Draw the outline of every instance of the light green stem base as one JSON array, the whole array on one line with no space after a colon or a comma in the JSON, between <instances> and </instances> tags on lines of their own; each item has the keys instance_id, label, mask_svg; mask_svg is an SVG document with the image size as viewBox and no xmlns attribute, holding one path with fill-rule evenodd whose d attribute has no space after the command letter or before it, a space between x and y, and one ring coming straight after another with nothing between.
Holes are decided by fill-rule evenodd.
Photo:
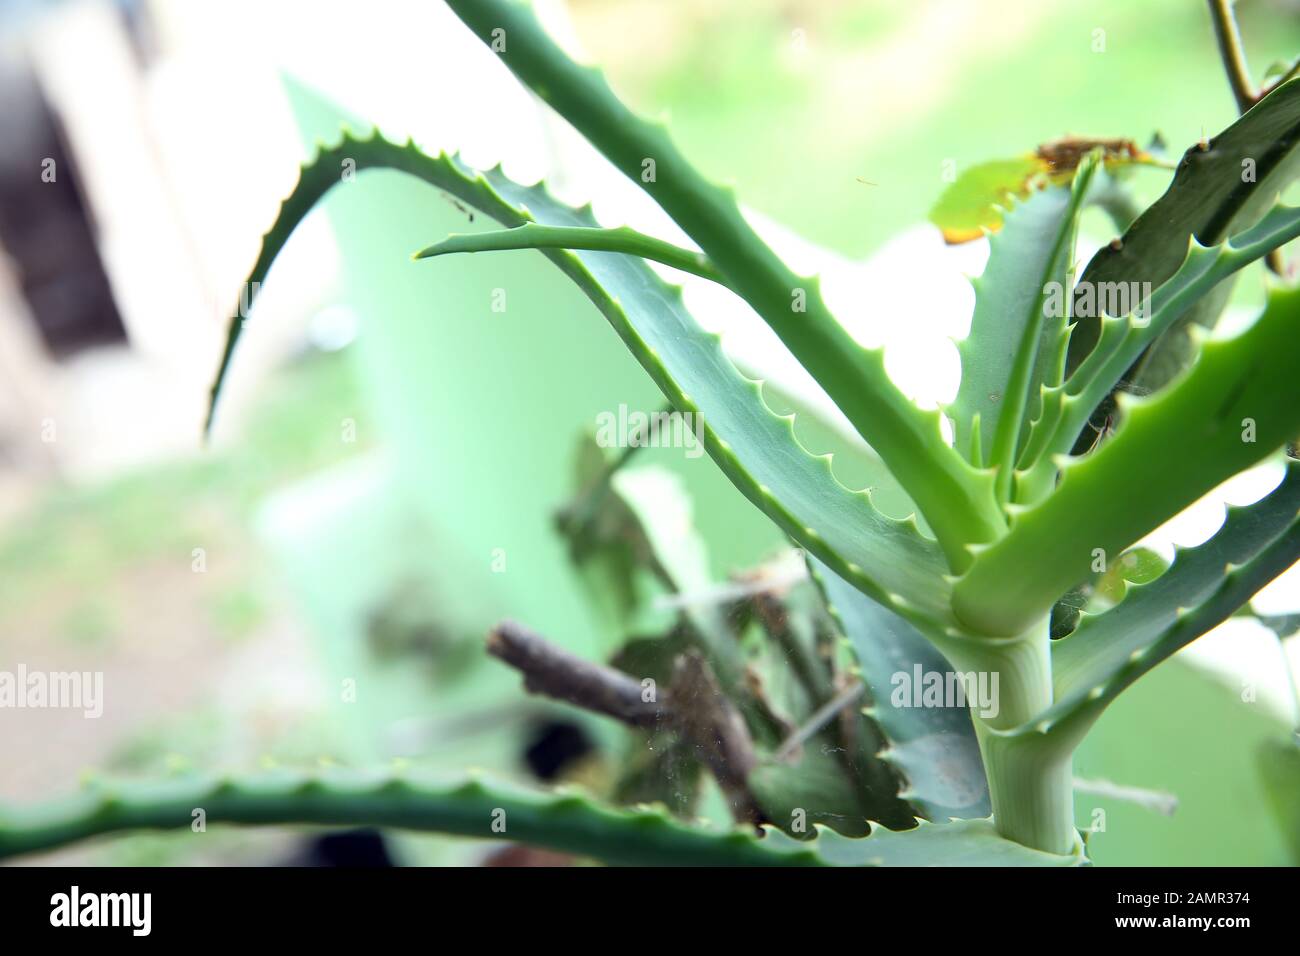
<instances>
[{"instance_id":1,"label":"light green stem base","mask_svg":"<svg viewBox=\"0 0 1300 956\"><path fill-rule=\"evenodd\" d=\"M1078 840L1073 823L1073 789L1071 753L1060 754L1021 738L1007 738L991 734L977 722L977 731L989 784L996 828L1003 837L1029 847L1059 854L1072 853Z\"/></svg>"},{"instance_id":2,"label":"light green stem base","mask_svg":"<svg viewBox=\"0 0 1300 956\"><path fill-rule=\"evenodd\" d=\"M995 826L1002 836L1031 848L1057 854L1073 853L1079 840L1073 825L1072 747L1068 743L1034 733L1009 733L1034 722L1052 704L1049 622L1045 617L1024 634L1004 640L960 639L942 647L958 670L998 674L997 713L973 704L972 715L989 785Z\"/></svg>"}]
</instances>

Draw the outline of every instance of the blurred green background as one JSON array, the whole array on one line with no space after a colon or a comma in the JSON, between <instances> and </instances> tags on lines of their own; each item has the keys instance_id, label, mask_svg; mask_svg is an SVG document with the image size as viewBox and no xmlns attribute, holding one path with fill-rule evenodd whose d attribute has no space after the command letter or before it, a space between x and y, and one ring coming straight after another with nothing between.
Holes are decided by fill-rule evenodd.
<instances>
[{"instance_id":1,"label":"blurred green background","mask_svg":"<svg viewBox=\"0 0 1300 956\"><path fill-rule=\"evenodd\" d=\"M853 256L866 254L903 228L922 221L940 191L942 162L955 159L959 169L988 159L1015 156L1060 136L1127 137L1144 144L1158 131L1175 154L1234 120L1237 111L1222 70L1205 3L1194 0L1062 2L944 0L925 3L723 1L705 4L582 0L572 5L579 35L621 93L649 114L667 113L675 139L713 178L734 181L744 202L815 241ZM1235 6L1256 79L1274 62L1293 62L1300 42L1300 10L1287 0L1243 0ZM1142 194L1154 200L1168 180L1154 171L1135 180Z\"/></svg>"},{"instance_id":2,"label":"blurred green background","mask_svg":"<svg viewBox=\"0 0 1300 956\"><path fill-rule=\"evenodd\" d=\"M446 232L477 228L434 192L391 173L374 173L326 203L343 258L339 300L360 315L363 332L343 353L306 356L270 377L240 437L202 454L94 486L54 488L0 530L0 634L14 653L61 644L108 670L129 667L132 640L177 641L178 668L203 669L238 659L227 686L257 664L250 646L275 640L287 615L310 636L271 666L312 667L319 679L286 711L262 700L234 709L222 687L196 687L168 714L145 717L83 748L88 767L153 774L267 761L370 763L400 758L443 770L479 766L527 776L522 757L536 723L556 710L523 695L514 674L476 653L487 627L513 616L581 653L602 657L612 649L551 525L551 514L571 493L575 440L603 408L656 408L656 390L587 301L539 256L477 257L412 269L408 253ZM715 179L735 181L742 201L814 242L857 258L922 220L940 190L945 160L964 164L1021 153L1065 133L1146 140L1158 130L1175 152L1232 121L1234 107L1219 65L1204 5L1191 0L907 3L577 0L569 5L577 35L617 88L645 113L667 112L677 142ZM1285 721L1241 699L1238 688L1175 660L1145 679L1104 716L1076 759L1079 775L1176 793L1180 806L1172 818L1111 799L1078 797L1079 826L1091 827L1101 807L1107 824L1089 843L1098 864L1281 864L1291 862L1256 764L1261 745L1286 734ZM662 451L651 457L685 479L718 577L757 563L783 543L775 530L723 480L711 462ZM70 852L96 862L264 860L256 834L226 833L215 842L189 834L135 837ZM1239 16L1256 72L1300 50L1300 17L1293 3L1244 0ZM341 120L359 121L291 79L285 83L303 144L332 137ZM397 851L412 861L470 860L480 851L461 842L405 838ZM1165 188L1167 173L1140 170L1133 185L1148 200ZM193 542L203 541L216 574L186 575ZM611 728L570 714L604 747L614 747ZM505 281L510 312L494 316L488 298ZM66 766L51 767L38 784L66 790ZM176 614L158 623L158 593L175 594ZM339 421L354 420L358 441L340 442ZM381 641L395 619L397 650ZM338 691L355 681L355 703Z\"/></svg>"}]
</instances>

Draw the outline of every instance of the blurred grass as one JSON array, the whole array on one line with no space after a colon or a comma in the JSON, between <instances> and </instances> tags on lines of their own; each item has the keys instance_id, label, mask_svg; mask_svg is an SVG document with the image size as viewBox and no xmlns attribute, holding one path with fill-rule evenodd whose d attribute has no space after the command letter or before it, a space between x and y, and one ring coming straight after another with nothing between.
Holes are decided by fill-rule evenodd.
<instances>
[{"instance_id":1,"label":"blurred grass","mask_svg":"<svg viewBox=\"0 0 1300 956\"><path fill-rule=\"evenodd\" d=\"M243 528L268 491L367 449L367 442L340 442L337 423L358 408L359 392L352 369L342 355L316 355L284 370L269 381L259 403L249 416L244 438L235 446L137 469L104 483L53 486L39 497L33 507L0 531L0 629L14 617L42 604L68 604L60 636L79 642L102 640L113 628L112 588L104 586L134 568L156 561L190 569L193 549L202 546L209 555L246 552ZM209 597L210 621L219 633L236 637L248 631L257 617L257 591L236 568L233 584Z\"/></svg>"}]
</instances>

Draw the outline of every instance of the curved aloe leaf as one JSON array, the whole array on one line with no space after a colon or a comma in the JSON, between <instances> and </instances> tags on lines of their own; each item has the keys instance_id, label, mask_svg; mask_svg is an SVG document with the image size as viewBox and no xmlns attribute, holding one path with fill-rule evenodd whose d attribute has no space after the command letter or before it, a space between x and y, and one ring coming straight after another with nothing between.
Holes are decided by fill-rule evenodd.
<instances>
[{"instance_id":1,"label":"curved aloe leaf","mask_svg":"<svg viewBox=\"0 0 1300 956\"><path fill-rule=\"evenodd\" d=\"M966 449L973 464L997 467L996 485L1002 501L1009 497L1017 449L1029 419L1038 417L1041 388L1058 384L1063 373L1067 298L1078 212L1098 164L1092 156L1080 168L1072 189L1051 186L1029 197L1007 214L1002 232L990 237L989 261L983 275L975 281L976 303L969 335L959 345L963 373L956 399L950 408L958 449Z\"/></svg>"},{"instance_id":2,"label":"curved aloe leaf","mask_svg":"<svg viewBox=\"0 0 1300 956\"><path fill-rule=\"evenodd\" d=\"M780 415L796 415L796 429L801 443L816 454L831 454L833 469L838 478L850 488L870 490L874 506L889 516L899 518L915 516L919 527L928 534L928 526L912 501L878 455L834 408L829 402L820 402L778 382L766 381L763 392L765 402Z\"/></svg>"},{"instance_id":3,"label":"curved aloe leaf","mask_svg":"<svg viewBox=\"0 0 1300 956\"><path fill-rule=\"evenodd\" d=\"M1118 432L1090 456L1066 462L1058 488L1040 504L1015 512L1008 535L979 554L970 570L953 588L954 609L961 622L978 632L995 635L1018 634L1048 612L1054 602L1086 575L1098 556L1112 557L1226 479L1265 458L1300 430L1300 355L1294 332L1300 320L1300 289L1273 291L1264 312L1250 328L1233 339L1206 342L1197 363L1183 378L1150 399L1124 398L1119 407L1127 414Z\"/></svg>"},{"instance_id":4,"label":"curved aloe leaf","mask_svg":"<svg viewBox=\"0 0 1300 956\"><path fill-rule=\"evenodd\" d=\"M189 829L198 808L209 824L376 826L436 832L467 837L524 842L621 865L805 865L819 862L810 846L771 846L743 832L721 834L690 828L658 810L614 810L577 794L545 794L474 780L448 785L399 776L337 772L319 776L279 773L256 778L211 780L182 778L150 783L102 783L63 801L0 811L0 858L50 849L101 834L142 829Z\"/></svg>"},{"instance_id":5,"label":"curved aloe leaf","mask_svg":"<svg viewBox=\"0 0 1300 956\"><path fill-rule=\"evenodd\" d=\"M1212 247L1253 225L1300 169L1300 81L1293 80L1279 86L1216 137L1187 150L1166 193L1131 225L1117 246L1102 247L1086 267L1080 281L1095 287L1102 283L1149 283L1157 289L1181 267L1190 240ZM1082 318L1074 327L1069 346L1068 367L1071 372L1083 362L1101 335L1099 318ZM1223 302L1212 302L1187 317L1187 323L1211 324Z\"/></svg>"},{"instance_id":6,"label":"curved aloe leaf","mask_svg":"<svg viewBox=\"0 0 1300 956\"><path fill-rule=\"evenodd\" d=\"M842 836L821 828L815 843L819 859L832 865L847 866L1075 867L1089 865L1082 845L1078 843L1070 854L1058 855L1032 849L999 836L990 819L971 819L940 823L920 821L915 829L896 833L877 827L869 837L858 839ZM800 846L799 842L779 832L772 832L767 839L780 848Z\"/></svg>"},{"instance_id":7,"label":"curved aloe leaf","mask_svg":"<svg viewBox=\"0 0 1300 956\"><path fill-rule=\"evenodd\" d=\"M867 839L853 840L822 831L814 841L799 842L774 831L763 839L744 832L718 833L686 826L659 810L615 810L581 795L537 793L474 780L448 786L399 776L339 772L319 777L282 773L251 779L186 779L145 783L101 783L69 799L25 808L0 808L0 859L57 848L98 835L142 829L189 829L201 808L207 824L377 826L528 843L616 864L735 866L792 865L921 865L925 864L1078 865L1083 856L1055 857L997 839L987 821L897 833L882 830Z\"/></svg>"},{"instance_id":8,"label":"curved aloe leaf","mask_svg":"<svg viewBox=\"0 0 1300 956\"><path fill-rule=\"evenodd\" d=\"M414 254L414 259L425 259L449 254L548 248L559 249L618 252L651 260L724 284L725 280L705 255L641 233L628 227L604 228L547 226L535 223L527 223L510 229L478 233L454 234Z\"/></svg>"},{"instance_id":9,"label":"curved aloe leaf","mask_svg":"<svg viewBox=\"0 0 1300 956\"><path fill-rule=\"evenodd\" d=\"M1044 276L1052 275L1057 257L1056 241L1065 225L1071 192L1056 185L1035 192L1026 199L1011 206L1001 231L989 238L989 259L982 276L971 280L976 292L976 304L967 338L958 343L962 370L958 393L946 410L953 422L956 447L976 465L982 465L991 452L1015 357L1026 325L1042 313Z\"/></svg>"},{"instance_id":10,"label":"curved aloe leaf","mask_svg":"<svg viewBox=\"0 0 1300 956\"><path fill-rule=\"evenodd\" d=\"M1148 314L1139 322L1128 316L1102 318L1098 341L1081 366L1061 385L1044 390L1042 413L1034 424L1020 461L1022 471L1017 477L1017 501L1028 504L1053 486L1057 466L1052 457L1070 451L1092 415L1146 349L1162 338L1184 315L1229 276L1300 235L1300 207L1276 206L1257 225L1214 247L1203 247L1193 240L1180 269L1153 293L1145 308Z\"/></svg>"},{"instance_id":11,"label":"curved aloe leaf","mask_svg":"<svg viewBox=\"0 0 1300 956\"><path fill-rule=\"evenodd\" d=\"M969 712L965 707L915 707L911 695L896 705L896 674L914 682L918 673L946 675L954 670L944 656L906 620L858 591L814 558L808 564L829 609L852 648L873 702L867 712L889 740L888 749L877 755L895 766L908 784L899 794L932 820L985 817L991 813L987 783Z\"/></svg>"},{"instance_id":12,"label":"curved aloe leaf","mask_svg":"<svg viewBox=\"0 0 1300 956\"><path fill-rule=\"evenodd\" d=\"M768 820L788 829L796 819L807 829L814 823L833 828L827 831L862 839L872 832L870 798L879 795L861 793L849 775L833 746L819 742L815 746L805 747L795 762L763 762L748 775L746 784ZM895 825L902 827L913 826L915 819L907 803L891 799L900 819ZM892 784L888 768L881 767L883 777ZM891 785L888 796L893 797ZM877 805L886 801L877 799Z\"/></svg>"},{"instance_id":13,"label":"curved aloe leaf","mask_svg":"<svg viewBox=\"0 0 1300 956\"><path fill-rule=\"evenodd\" d=\"M892 382L885 371L883 350L862 348L825 307L816 279L798 277L759 239L742 216L733 192L708 183L675 148L662 126L645 121L627 109L596 70L573 63L542 29L530 7L504 0L449 0L448 5L482 42L496 52L518 78L590 140L613 165L651 195L716 265L733 289L755 309L901 480L929 523L953 566L962 569L969 559L963 545L992 539L1005 524L991 496L991 476L972 467L943 440L939 412L921 412Z\"/></svg>"},{"instance_id":14,"label":"curved aloe leaf","mask_svg":"<svg viewBox=\"0 0 1300 956\"><path fill-rule=\"evenodd\" d=\"M1113 697L1156 664L1230 616L1261 587L1300 558L1300 462L1292 462L1278 488L1251 506L1229 508L1223 527L1203 545L1179 551L1171 567L1146 584L1127 583L1124 599L1100 614L1083 613L1075 632L1051 646L1055 703L1047 716L1049 725L1081 715L1095 717Z\"/></svg>"},{"instance_id":15,"label":"curved aloe leaf","mask_svg":"<svg viewBox=\"0 0 1300 956\"><path fill-rule=\"evenodd\" d=\"M792 419L774 416L761 399L761 384L743 377L723 351L719 335L704 332L683 305L680 289L664 282L643 261L629 256L544 248L541 252L552 260L593 302L678 411L699 416L706 449L735 486L791 536L846 578L904 614L935 621L947 621L946 561L934 541L921 534L914 521L889 519L874 508L869 493L852 492L835 480L828 459L806 454L794 437ZM598 227L589 207L577 210L554 199L544 187L514 184L497 169L481 174L450 155L428 156L410 142L400 147L375 134L362 140L346 134L338 145L324 150L308 165L265 240L249 281L250 307L276 256L296 226L337 181L342 159L352 159L358 172L379 168L401 170L445 191L511 228L532 221L561 227ZM212 394L214 407L244 322L234 320Z\"/></svg>"}]
</instances>

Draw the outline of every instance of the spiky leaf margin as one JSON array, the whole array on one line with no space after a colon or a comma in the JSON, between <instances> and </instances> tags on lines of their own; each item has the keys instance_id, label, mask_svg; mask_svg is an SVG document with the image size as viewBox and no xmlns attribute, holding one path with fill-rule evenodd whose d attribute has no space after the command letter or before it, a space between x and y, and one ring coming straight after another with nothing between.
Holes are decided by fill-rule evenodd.
<instances>
[{"instance_id":1,"label":"spiky leaf margin","mask_svg":"<svg viewBox=\"0 0 1300 956\"><path fill-rule=\"evenodd\" d=\"M997 467L996 487L1002 500L1009 498L1017 454L1030 420L1039 416L1042 388L1058 384L1063 376L1067 305L1070 288L1075 233L1079 211L1097 168L1097 158L1091 155L1081 166L1071 189L1053 186L1037 192L1008 212L1002 232L990 237L990 258L982 276L975 281L976 304L968 336L958 345L963 371L955 402L947 409L953 419L956 444L973 464ZM1048 315L1054 301L1058 313Z\"/></svg>"},{"instance_id":2,"label":"spiky leaf margin","mask_svg":"<svg viewBox=\"0 0 1300 956\"><path fill-rule=\"evenodd\" d=\"M763 318L888 465L922 512L953 567L962 570L968 562L967 544L991 540L1005 525L992 497L992 476L969 465L944 439L938 411L921 411L893 384L885 370L884 350L861 347L825 306L816 277L797 277L754 232L742 215L733 191L706 181L675 147L662 124L647 122L627 108L596 69L574 63L547 34L528 5L502 0L448 0L448 6L490 50L526 85L584 135L621 172L649 194L715 264L730 285Z\"/></svg>"},{"instance_id":3,"label":"spiky leaf margin","mask_svg":"<svg viewBox=\"0 0 1300 956\"><path fill-rule=\"evenodd\" d=\"M1085 577L1098 555L1117 558L1127 547L1228 478L1264 459L1300 430L1300 364L1294 331L1300 319L1300 290L1274 290L1263 313L1249 329L1234 338L1204 343L1199 361L1171 387L1146 400L1126 396L1119 409L1126 415L1118 432L1093 455L1065 462L1058 488L1038 505L1014 511L1008 535L979 553L972 568L953 588L954 612L975 633L1002 635L1019 633L1047 613L1058 598Z\"/></svg>"},{"instance_id":4,"label":"spiky leaf margin","mask_svg":"<svg viewBox=\"0 0 1300 956\"><path fill-rule=\"evenodd\" d=\"M889 745L876 756L892 765L906 783L898 794L931 820L985 817L991 813L987 783L970 715L966 708L895 707L892 701L895 675L902 673L910 679L918 666L926 673L946 674L954 669L940 651L904 619L864 595L818 561L810 559L809 570L843 636L847 639L873 701L866 712L881 730Z\"/></svg>"},{"instance_id":5,"label":"spiky leaf margin","mask_svg":"<svg viewBox=\"0 0 1300 956\"><path fill-rule=\"evenodd\" d=\"M1084 284L1150 282L1156 288L1169 279L1181 264L1191 239L1210 247L1253 225L1297 172L1300 154L1300 80L1293 80L1276 88L1220 134L1187 149L1166 192L1129 227L1116 246L1103 246L1088 264L1079 280ZM1075 325L1070 344L1068 366L1071 372L1085 360L1100 336L1099 318L1084 318ZM1252 164L1254 177L1244 176L1244 162ZM1211 323L1215 314L1197 316L1196 321Z\"/></svg>"},{"instance_id":6,"label":"spiky leaf margin","mask_svg":"<svg viewBox=\"0 0 1300 956\"><path fill-rule=\"evenodd\" d=\"M847 579L902 615L931 624L948 622L946 562L933 540L920 533L915 521L890 519L873 506L869 492L854 492L840 484L831 471L830 456L813 457L801 447L794 435L793 416L776 417L763 402L761 384L742 375L723 351L720 335L704 332L685 308L680 288L667 284L640 259L615 253L540 250L588 296L678 411L702 416L706 450L738 489L785 531ZM294 192L284 202L245 287L250 308L276 257L296 227L336 182L344 159L360 174L369 169L392 169L411 174L511 227L534 221L563 226L597 227L589 206L577 210L556 200L543 186L519 186L496 169L481 174L451 155L428 156L412 143L396 145L375 134L362 139L346 133L337 145L323 149L303 170ZM233 320L212 394L214 410L236 345L247 320Z\"/></svg>"},{"instance_id":7,"label":"spiky leaf margin","mask_svg":"<svg viewBox=\"0 0 1300 956\"><path fill-rule=\"evenodd\" d=\"M687 826L658 809L613 810L577 792L541 793L476 779L448 784L401 774L339 771L315 776L281 771L256 777L182 778L147 783L96 781L77 796L24 808L0 807L0 859L54 849L98 835L140 830L190 830L195 808L203 808L208 824L348 826L392 827L482 839L521 842L612 863L629 865L778 866L994 865L1071 866L1086 863L1081 849L1071 856L1056 856L1031 850L998 838L989 821L973 821L895 833L878 827L869 838L849 839L817 827L812 841L794 840L770 828L762 838L745 831L722 833Z\"/></svg>"}]
</instances>

